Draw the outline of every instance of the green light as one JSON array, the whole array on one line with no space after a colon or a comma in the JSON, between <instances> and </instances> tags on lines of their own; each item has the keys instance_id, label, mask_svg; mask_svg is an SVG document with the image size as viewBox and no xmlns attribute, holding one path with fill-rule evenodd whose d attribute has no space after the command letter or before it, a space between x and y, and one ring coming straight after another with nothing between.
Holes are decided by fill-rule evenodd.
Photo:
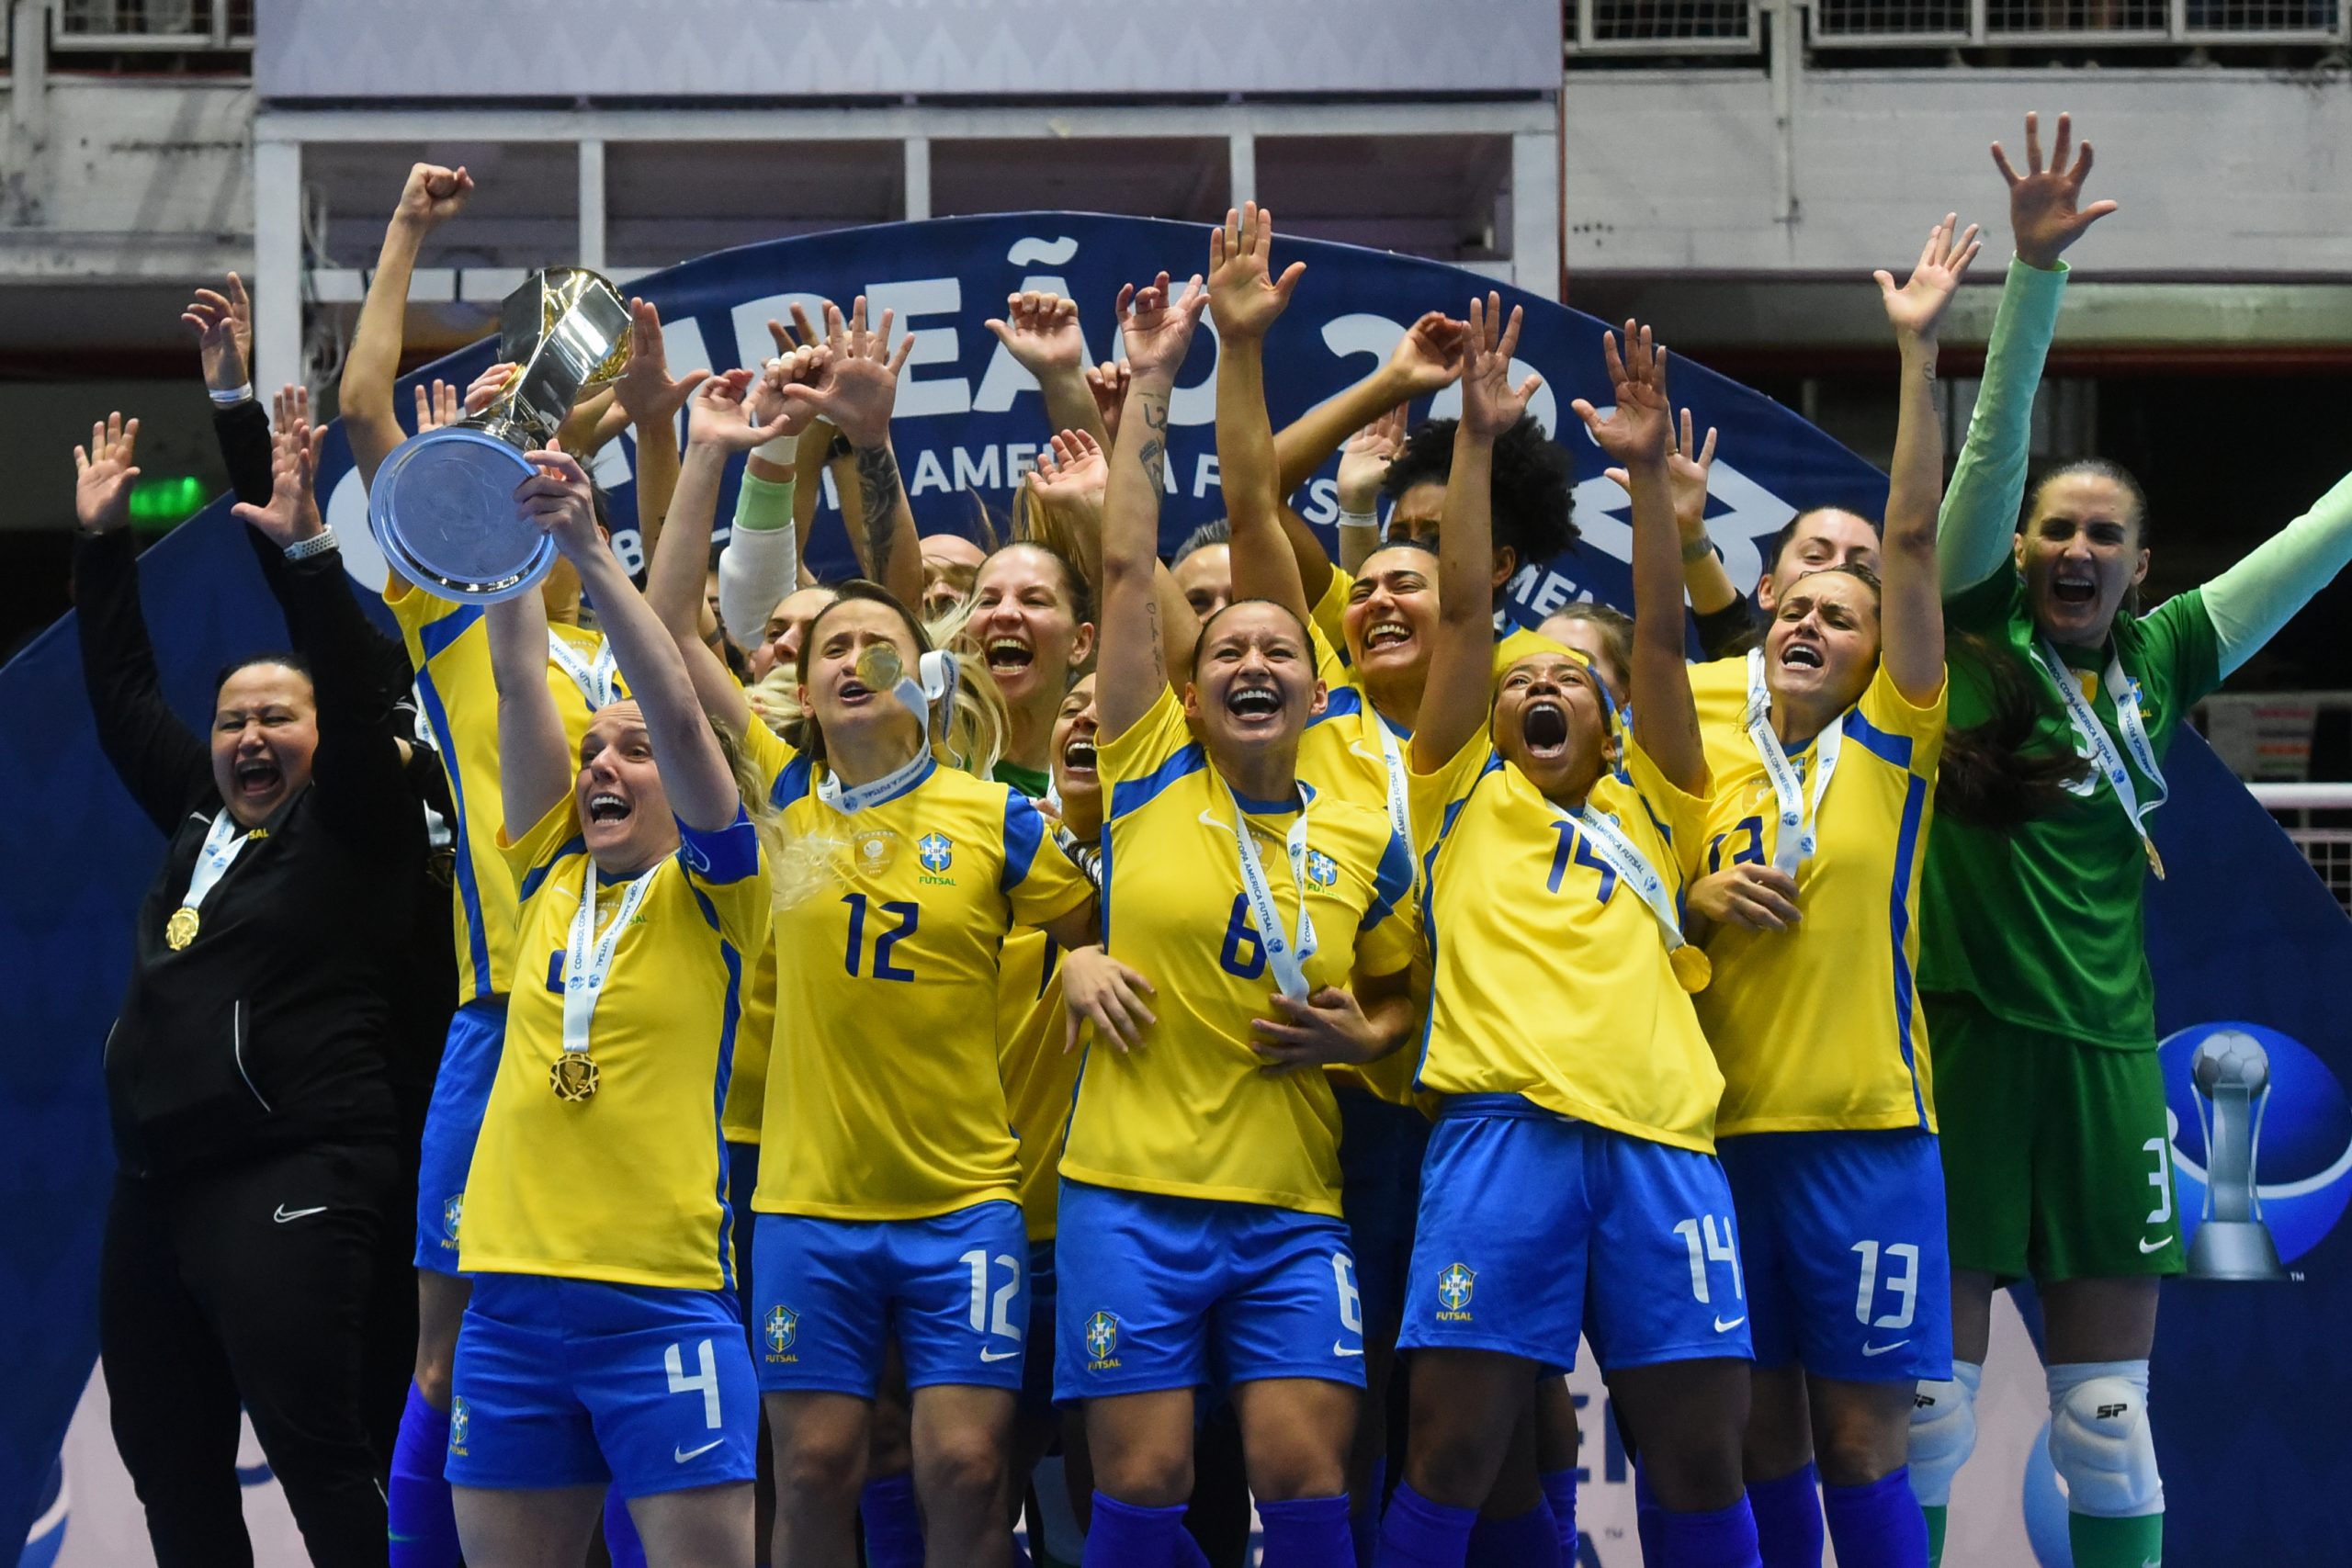
<instances>
[{"instance_id":1,"label":"green light","mask_svg":"<svg viewBox=\"0 0 2352 1568\"><path fill-rule=\"evenodd\" d=\"M202 481L192 475L157 478L142 478L134 484L130 500L130 513L134 525L153 530L168 529L201 510L208 498Z\"/></svg>"}]
</instances>

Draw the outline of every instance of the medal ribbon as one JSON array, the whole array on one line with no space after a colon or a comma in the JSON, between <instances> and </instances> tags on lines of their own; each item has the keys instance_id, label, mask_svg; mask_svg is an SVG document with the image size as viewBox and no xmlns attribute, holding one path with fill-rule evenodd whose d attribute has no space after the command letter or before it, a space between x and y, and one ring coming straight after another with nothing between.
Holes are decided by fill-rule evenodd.
<instances>
[{"instance_id":1,"label":"medal ribbon","mask_svg":"<svg viewBox=\"0 0 2352 1568\"><path fill-rule=\"evenodd\" d=\"M2119 657L2110 650L2102 681L2114 706L2132 760L2154 786L2154 796L2143 807L2123 757L2055 646L2044 637L2035 650L2055 682L2077 738L2077 753L2105 775L2143 844L2152 866L2161 878L2162 869L2145 818L2167 800L2168 790L2141 712L2136 683L2123 672Z\"/></svg>"},{"instance_id":2,"label":"medal ribbon","mask_svg":"<svg viewBox=\"0 0 2352 1568\"><path fill-rule=\"evenodd\" d=\"M550 628L548 632L549 659L578 686L592 711L602 708L617 699L617 662L609 642L599 638L593 662L584 659L572 645Z\"/></svg>"},{"instance_id":3,"label":"medal ribbon","mask_svg":"<svg viewBox=\"0 0 2352 1568\"><path fill-rule=\"evenodd\" d=\"M1393 831L1404 842L1412 864L1419 865L1410 817L1408 772L1398 739L1386 723L1366 700L1366 710L1380 739L1385 771L1387 809Z\"/></svg>"},{"instance_id":4,"label":"medal ribbon","mask_svg":"<svg viewBox=\"0 0 2352 1568\"><path fill-rule=\"evenodd\" d=\"M1307 852L1308 800L1302 789L1297 818L1286 834L1285 845L1299 903L1295 941L1286 933L1239 800L1227 783L1226 791L1234 808L1238 865L1245 897L1281 992L1295 1000L1305 1000L1309 993L1303 964L1317 952L1317 937L1306 904L1306 856Z\"/></svg>"},{"instance_id":5,"label":"medal ribbon","mask_svg":"<svg viewBox=\"0 0 2352 1568\"><path fill-rule=\"evenodd\" d=\"M662 863L632 880L601 941L594 939L598 872L593 859L587 859L582 892L570 931L565 954L562 1034L563 1050L569 1057L587 1058L594 1012L609 976L621 934L646 896Z\"/></svg>"},{"instance_id":6,"label":"medal ribbon","mask_svg":"<svg viewBox=\"0 0 2352 1568\"><path fill-rule=\"evenodd\" d=\"M1816 738L1815 769L1809 806L1804 797L1803 779L1771 727L1763 651L1759 649L1748 651L1748 703L1744 723L1747 735L1763 763L1776 800L1779 819L1773 863L1777 870L1793 878L1801 863L1815 853L1822 801L1838 764L1842 746L1842 712Z\"/></svg>"},{"instance_id":7,"label":"medal ribbon","mask_svg":"<svg viewBox=\"0 0 2352 1568\"><path fill-rule=\"evenodd\" d=\"M1673 893L1649 861L1613 819L1588 806L1573 812L1552 802L1553 809L1577 825L1595 851L1624 885L1632 888L1652 913L1669 953L1686 947Z\"/></svg>"},{"instance_id":8,"label":"medal ribbon","mask_svg":"<svg viewBox=\"0 0 2352 1568\"><path fill-rule=\"evenodd\" d=\"M193 868L191 879L182 901L182 908L196 909L252 838L250 833L237 822L225 806L212 823Z\"/></svg>"}]
</instances>

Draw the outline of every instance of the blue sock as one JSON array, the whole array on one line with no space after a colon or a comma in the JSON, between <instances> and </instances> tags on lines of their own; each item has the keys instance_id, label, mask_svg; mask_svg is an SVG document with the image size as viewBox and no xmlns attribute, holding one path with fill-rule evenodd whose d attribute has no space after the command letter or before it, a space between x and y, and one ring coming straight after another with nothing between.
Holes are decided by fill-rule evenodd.
<instances>
[{"instance_id":1,"label":"blue sock","mask_svg":"<svg viewBox=\"0 0 2352 1568\"><path fill-rule=\"evenodd\" d=\"M1841 1568L1925 1568L1928 1544L1925 1517L1909 1487L1907 1466L1876 1482L1858 1487L1827 1486L1823 1493L1830 1537Z\"/></svg>"},{"instance_id":2,"label":"blue sock","mask_svg":"<svg viewBox=\"0 0 2352 1568\"><path fill-rule=\"evenodd\" d=\"M1352 1568L1354 1554L1349 1517L1349 1498L1344 1495L1258 1503L1257 1508L1264 1532L1260 1568Z\"/></svg>"},{"instance_id":3,"label":"blue sock","mask_svg":"<svg viewBox=\"0 0 2352 1568\"><path fill-rule=\"evenodd\" d=\"M1756 1525L1747 1500L1744 1497L1724 1509L1701 1513L1662 1511L1660 1522L1663 1558L1661 1568L1760 1568Z\"/></svg>"},{"instance_id":4,"label":"blue sock","mask_svg":"<svg viewBox=\"0 0 2352 1568\"><path fill-rule=\"evenodd\" d=\"M461 1556L449 1486L444 1473L450 1430L450 1413L434 1408L413 1382L400 1424L387 1489L391 1568L458 1568Z\"/></svg>"},{"instance_id":5,"label":"blue sock","mask_svg":"<svg viewBox=\"0 0 2352 1568\"><path fill-rule=\"evenodd\" d=\"M1382 1520L1375 1568L1463 1568L1470 1538L1477 1519L1476 1508L1452 1507L1431 1502L1419 1494L1408 1481L1396 1487Z\"/></svg>"},{"instance_id":6,"label":"blue sock","mask_svg":"<svg viewBox=\"0 0 2352 1568\"><path fill-rule=\"evenodd\" d=\"M1559 1536L1556 1522L1547 1502L1539 1502L1535 1507L1521 1515L1503 1518L1480 1517L1474 1527L1465 1557L1465 1568L1559 1568Z\"/></svg>"},{"instance_id":7,"label":"blue sock","mask_svg":"<svg viewBox=\"0 0 2352 1568\"><path fill-rule=\"evenodd\" d=\"M1363 1494L1353 1500L1351 1515L1351 1530L1357 1568L1372 1568L1375 1557L1385 1488L1385 1456L1374 1461Z\"/></svg>"},{"instance_id":8,"label":"blue sock","mask_svg":"<svg viewBox=\"0 0 2352 1568\"><path fill-rule=\"evenodd\" d=\"M1645 1568L1661 1568L1666 1561L1666 1547L1663 1534L1665 1511L1649 1483L1645 1467L1636 1461L1634 1471L1634 1488L1637 1537Z\"/></svg>"},{"instance_id":9,"label":"blue sock","mask_svg":"<svg viewBox=\"0 0 2352 1568\"><path fill-rule=\"evenodd\" d=\"M1184 1505L1152 1509L1122 1503L1098 1491L1094 1492L1082 1568L1171 1568L1176 1560L1178 1537L1185 1537L1182 1522L1186 1508Z\"/></svg>"},{"instance_id":10,"label":"blue sock","mask_svg":"<svg viewBox=\"0 0 2352 1568\"><path fill-rule=\"evenodd\" d=\"M1564 1568L1574 1568L1578 1560L1577 1513L1577 1471L1573 1467L1540 1474L1539 1482L1554 1517Z\"/></svg>"},{"instance_id":11,"label":"blue sock","mask_svg":"<svg viewBox=\"0 0 2352 1568\"><path fill-rule=\"evenodd\" d=\"M626 1501L616 1489L608 1489L604 1507L604 1523L605 1542L613 1568L649 1568L645 1549L636 1529Z\"/></svg>"},{"instance_id":12,"label":"blue sock","mask_svg":"<svg viewBox=\"0 0 2352 1568\"><path fill-rule=\"evenodd\" d=\"M1818 1495L1818 1472L1810 1461L1799 1471L1777 1480L1749 1483L1747 1490L1762 1562L1770 1568L1821 1568L1824 1540L1823 1516ZM1841 1568L1854 1568L1840 1553Z\"/></svg>"},{"instance_id":13,"label":"blue sock","mask_svg":"<svg viewBox=\"0 0 2352 1568\"><path fill-rule=\"evenodd\" d=\"M859 1514L864 1528L868 1568L922 1568L925 1550L911 1473L901 1473L867 1482L859 1495Z\"/></svg>"}]
</instances>

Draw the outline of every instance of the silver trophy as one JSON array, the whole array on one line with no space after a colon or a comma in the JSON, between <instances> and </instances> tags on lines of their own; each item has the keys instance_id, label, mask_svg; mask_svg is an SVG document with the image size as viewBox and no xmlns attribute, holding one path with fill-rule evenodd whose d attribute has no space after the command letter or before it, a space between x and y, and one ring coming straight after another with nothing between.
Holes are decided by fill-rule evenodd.
<instances>
[{"instance_id":1,"label":"silver trophy","mask_svg":"<svg viewBox=\"0 0 2352 1568\"><path fill-rule=\"evenodd\" d=\"M518 514L513 492L533 471L524 455L552 438L581 392L612 383L627 364L631 321L627 304L608 280L582 268L555 268L535 274L502 302L499 357L520 367L494 404L456 424L411 436L385 459L369 494L369 525L388 560L411 582L455 601L486 603L514 597L535 586L555 561L554 546L546 533Z\"/></svg>"},{"instance_id":2,"label":"silver trophy","mask_svg":"<svg viewBox=\"0 0 2352 1568\"><path fill-rule=\"evenodd\" d=\"M2192 1057L2191 1073L2206 1136L2207 1180L2204 1211L2188 1249L2188 1272L2193 1278L2233 1280L2268 1280L2287 1278L2272 1236L2261 1215L2256 1178L2260 1123L2269 1089L2267 1054L2253 1037L2237 1031L2219 1031L2200 1043Z\"/></svg>"}]
</instances>

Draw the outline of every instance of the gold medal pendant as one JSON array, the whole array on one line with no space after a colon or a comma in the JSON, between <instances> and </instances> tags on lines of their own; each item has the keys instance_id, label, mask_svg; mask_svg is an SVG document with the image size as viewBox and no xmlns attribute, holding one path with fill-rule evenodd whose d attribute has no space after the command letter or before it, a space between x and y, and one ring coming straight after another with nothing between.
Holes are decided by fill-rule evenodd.
<instances>
[{"instance_id":1,"label":"gold medal pendant","mask_svg":"<svg viewBox=\"0 0 2352 1568\"><path fill-rule=\"evenodd\" d=\"M1712 964L1705 953L1694 945L1687 943L1670 950L1669 961L1677 980L1684 992L1695 994L1704 990L1712 980Z\"/></svg>"},{"instance_id":2,"label":"gold medal pendant","mask_svg":"<svg viewBox=\"0 0 2352 1568\"><path fill-rule=\"evenodd\" d=\"M2152 874L2160 881L2165 879L2165 869L2161 857L2152 839L2143 838L2143 846Z\"/></svg>"},{"instance_id":3,"label":"gold medal pendant","mask_svg":"<svg viewBox=\"0 0 2352 1568\"><path fill-rule=\"evenodd\" d=\"M566 1052L550 1066L550 1080L553 1092L560 1100L571 1103L582 1102L594 1097L599 1088L599 1071L597 1066L585 1052Z\"/></svg>"},{"instance_id":4,"label":"gold medal pendant","mask_svg":"<svg viewBox=\"0 0 2352 1568\"><path fill-rule=\"evenodd\" d=\"M187 949L192 942L198 931L200 920L198 909L191 906L182 906L168 918L164 931L164 938L167 947L175 952Z\"/></svg>"}]
</instances>

